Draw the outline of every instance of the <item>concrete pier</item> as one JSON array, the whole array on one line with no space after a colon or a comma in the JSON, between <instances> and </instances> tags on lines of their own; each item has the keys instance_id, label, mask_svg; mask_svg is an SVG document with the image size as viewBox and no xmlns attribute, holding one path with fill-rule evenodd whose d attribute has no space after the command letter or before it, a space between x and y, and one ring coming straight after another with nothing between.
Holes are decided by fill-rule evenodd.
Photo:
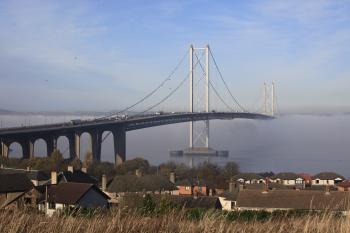
<instances>
[{"instance_id":1,"label":"concrete pier","mask_svg":"<svg viewBox=\"0 0 350 233\"><path fill-rule=\"evenodd\" d=\"M115 161L116 167L124 162L125 162L126 156L126 132L124 128L120 128L114 131L113 130L114 142Z\"/></svg>"}]
</instances>

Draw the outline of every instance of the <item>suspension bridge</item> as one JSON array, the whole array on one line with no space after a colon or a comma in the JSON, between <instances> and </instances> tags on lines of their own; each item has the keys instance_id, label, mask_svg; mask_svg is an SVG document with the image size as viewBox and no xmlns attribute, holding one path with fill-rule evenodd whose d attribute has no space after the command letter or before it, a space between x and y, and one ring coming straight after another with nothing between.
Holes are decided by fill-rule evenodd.
<instances>
[{"instance_id":1,"label":"suspension bridge","mask_svg":"<svg viewBox=\"0 0 350 233\"><path fill-rule=\"evenodd\" d=\"M272 86L272 95L268 98L266 85L265 85L263 113L256 113L247 111L235 97L226 82L209 46L202 48L196 48L191 45L189 50L166 78L161 83L135 103L119 111L111 113L105 116L87 120L81 120L79 119L60 123L20 127L4 128L0 129L1 156L8 157L10 145L16 142L21 145L23 158L27 159L34 156L34 147L35 141L42 139L46 142L47 154L50 155L57 147L57 139L62 136L68 137L69 146L68 149L70 158L80 158L80 138L83 133L90 135L91 143L89 149L92 153L94 160L101 160L101 151L102 143L108 136L112 135L114 142L114 156L116 165L123 163L126 159L126 132L136 130L164 125L189 122L189 148L209 148L210 137L209 124L210 120L253 119L260 119L265 120L274 118L275 109L274 92L274 86ZM186 57L189 57L189 68L183 79L173 88L169 88L169 90L164 96L154 103L152 103L143 110L130 114L131 110L135 109L160 91L168 81L172 79L176 72L184 61ZM189 107L188 111L178 111L166 112L157 110L161 105L165 103L179 91L186 83L189 83ZM223 97L210 78L210 63L212 62L229 98ZM227 109L219 112L210 99L212 91L217 100ZM109 133L103 137L103 132Z\"/></svg>"}]
</instances>

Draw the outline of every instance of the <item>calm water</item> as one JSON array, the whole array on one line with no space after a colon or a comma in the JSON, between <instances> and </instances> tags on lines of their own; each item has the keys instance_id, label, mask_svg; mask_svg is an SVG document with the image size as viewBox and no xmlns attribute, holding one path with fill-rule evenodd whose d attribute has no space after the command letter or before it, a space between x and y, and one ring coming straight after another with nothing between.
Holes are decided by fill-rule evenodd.
<instances>
[{"instance_id":1,"label":"calm water","mask_svg":"<svg viewBox=\"0 0 350 233\"><path fill-rule=\"evenodd\" d=\"M350 172L348 168L350 164L350 115L331 115L327 116L311 115L288 115L272 121L235 120L227 121L211 121L211 147L220 150L229 150L231 156L225 160L215 161L221 164L226 161L231 160L238 162L242 171L272 171L276 172L287 171L316 173L322 171L336 171L350 178ZM142 157L148 160L153 164L158 164L169 160L169 150L178 150L188 147L188 123L183 123L140 130L127 133L127 158ZM29 115L0 115L0 120L2 127L44 123L62 122L80 117L71 115L59 116ZM113 161L113 154L112 137L110 136L104 142L102 146L102 160ZM42 157L46 154L45 144L42 140L38 140L35 145L35 154ZM58 146L61 151L65 151L64 156L68 157L69 152L64 150L68 147L68 140L61 136L58 141ZM86 153L89 143L88 137L85 133L82 137L82 154ZM21 156L20 147L12 143L10 156Z\"/></svg>"}]
</instances>

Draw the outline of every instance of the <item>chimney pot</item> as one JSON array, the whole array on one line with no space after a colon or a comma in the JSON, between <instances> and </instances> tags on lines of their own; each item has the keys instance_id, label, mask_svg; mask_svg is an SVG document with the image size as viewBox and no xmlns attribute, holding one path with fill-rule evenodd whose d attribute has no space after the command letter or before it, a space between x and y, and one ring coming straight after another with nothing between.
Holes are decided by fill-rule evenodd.
<instances>
[{"instance_id":1,"label":"chimney pot","mask_svg":"<svg viewBox=\"0 0 350 233\"><path fill-rule=\"evenodd\" d=\"M51 174L51 183L52 185L56 185L57 183L57 172L56 171L52 171Z\"/></svg>"},{"instance_id":2,"label":"chimney pot","mask_svg":"<svg viewBox=\"0 0 350 233\"><path fill-rule=\"evenodd\" d=\"M135 173L137 177L141 177L142 176L142 172L138 169L136 169Z\"/></svg>"},{"instance_id":3,"label":"chimney pot","mask_svg":"<svg viewBox=\"0 0 350 233\"><path fill-rule=\"evenodd\" d=\"M233 192L235 187L235 184L233 180L231 179L229 183L229 192Z\"/></svg>"},{"instance_id":4,"label":"chimney pot","mask_svg":"<svg viewBox=\"0 0 350 233\"><path fill-rule=\"evenodd\" d=\"M74 171L74 167L72 166L68 166L67 171L68 169L68 171L73 173Z\"/></svg>"},{"instance_id":5,"label":"chimney pot","mask_svg":"<svg viewBox=\"0 0 350 233\"><path fill-rule=\"evenodd\" d=\"M170 178L169 179L171 183L175 184L176 180L176 177L175 172L171 172L170 174Z\"/></svg>"},{"instance_id":6,"label":"chimney pot","mask_svg":"<svg viewBox=\"0 0 350 233\"><path fill-rule=\"evenodd\" d=\"M102 191L106 191L106 190L107 186L106 188L107 184L107 178L105 174L103 174L102 177Z\"/></svg>"}]
</instances>

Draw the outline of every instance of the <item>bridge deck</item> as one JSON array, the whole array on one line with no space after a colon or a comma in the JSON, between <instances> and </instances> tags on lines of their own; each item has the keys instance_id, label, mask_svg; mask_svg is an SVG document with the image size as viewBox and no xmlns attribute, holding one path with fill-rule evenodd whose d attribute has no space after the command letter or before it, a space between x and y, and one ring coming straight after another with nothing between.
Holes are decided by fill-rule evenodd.
<instances>
[{"instance_id":1,"label":"bridge deck","mask_svg":"<svg viewBox=\"0 0 350 233\"><path fill-rule=\"evenodd\" d=\"M84 131L99 128L106 130L111 127L123 127L127 131L170 124L193 121L224 119L233 119L237 118L246 119L272 119L272 117L266 115L254 113L225 112L211 112L209 113L204 112L200 113L167 113L159 115L132 116L126 119L116 119L90 120L82 121L79 123L74 124L70 122L42 125L7 128L0 129L0 137L5 137L10 135L19 134L47 133L54 132L59 132Z\"/></svg>"}]
</instances>

